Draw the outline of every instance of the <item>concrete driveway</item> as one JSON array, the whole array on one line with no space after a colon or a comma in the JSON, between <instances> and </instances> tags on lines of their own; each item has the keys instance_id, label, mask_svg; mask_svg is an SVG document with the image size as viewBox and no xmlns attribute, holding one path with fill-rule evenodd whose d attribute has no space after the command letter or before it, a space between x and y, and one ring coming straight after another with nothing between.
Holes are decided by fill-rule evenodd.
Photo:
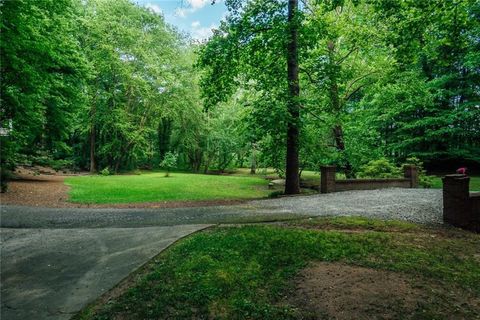
<instances>
[{"instance_id":1,"label":"concrete driveway","mask_svg":"<svg viewBox=\"0 0 480 320\"><path fill-rule=\"evenodd\" d=\"M442 201L441 190L410 189L385 189L381 190L340 192L331 194L293 197L248 202L241 205L197 208L155 209L69 209L36 208L15 206L2 206L0 218L1 252L1 318L11 320L22 319L68 319L87 304L116 285L121 280L179 238L216 223L256 222L326 215L360 215L374 218L403 220L422 223L442 223Z\"/></svg>"},{"instance_id":2,"label":"concrete driveway","mask_svg":"<svg viewBox=\"0 0 480 320\"><path fill-rule=\"evenodd\" d=\"M1 265L1 319L9 320L42 319L68 319L86 305L114 286L129 274L178 239L200 229L207 227L206 225L181 225L165 227L123 228L67 229L24 229L2 228L0 232L2 244Z\"/></svg>"}]
</instances>

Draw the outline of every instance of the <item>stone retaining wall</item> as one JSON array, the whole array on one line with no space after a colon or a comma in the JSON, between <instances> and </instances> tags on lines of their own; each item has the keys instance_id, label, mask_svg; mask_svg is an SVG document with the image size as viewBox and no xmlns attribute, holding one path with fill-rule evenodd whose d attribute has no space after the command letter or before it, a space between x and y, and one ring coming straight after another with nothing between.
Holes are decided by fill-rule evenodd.
<instances>
[{"instance_id":1,"label":"stone retaining wall","mask_svg":"<svg viewBox=\"0 0 480 320\"><path fill-rule=\"evenodd\" d=\"M451 175L447 175L442 179L443 183L443 218L445 222L455 226L477 232L480 232L480 193L469 193L469 185L470 179L468 176L460 174L453 174Z\"/></svg>"},{"instance_id":2,"label":"stone retaining wall","mask_svg":"<svg viewBox=\"0 0 480 320\"><path fill-rule=\"evenodd\" d=\"M354 179L336 180L336 166L321 166L321 180L320 189L321 193L327 193L340 191L357 190L367 190L388 188L392 188L396 187L401 188L414 188L418 187L418 174L416 166L404 166L404 178L392 179Z\"/></svg>"}]
</instances>

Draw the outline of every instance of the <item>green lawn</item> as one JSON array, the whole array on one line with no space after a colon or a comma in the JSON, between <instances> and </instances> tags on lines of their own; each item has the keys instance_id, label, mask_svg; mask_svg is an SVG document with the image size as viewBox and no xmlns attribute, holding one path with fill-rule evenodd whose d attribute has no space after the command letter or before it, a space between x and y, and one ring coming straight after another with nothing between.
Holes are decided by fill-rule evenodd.
<instances>
[{"instance_id":1,"label":"green lawn","mask_svg":"<svg viewBox=\"0 0 480 320\"><path fill-rule=\"evenodd\" d=\"M166 178L162 172L137 175L93 176L74 177L66 179L66 184L71 186L70 195L70 201L82 203L91 203L102 204L109 203L133 203L167 201L198 200L218 200L262 198L268 196L271 191L267 188L268 182L260 177L244 177L209 175L181 173L172 173L170 177Z\"/></svg>"},{"instance_id":2,"label":"green lawn","mask_svg":"<svg viewBox=\"0 0 480 320\"><path fill-rule=\"evenodd\" d=\"M480 191L480 176L471 176L470 179L470 191ZM433 188L441 189L442 187L442 182L441 178L443 177L439 177L435 176L433 182Z\"/></svg>"},{"instance_id":3,"label":"green lawn","mask_svg":"<svg viewBox=\"0 0 480 320\"><path fill-rule=\"evenodd\" d=\"M100 303L87 308L75 318L80 319L300 319L309 319L300 305L293 305L284 298L293 295L292 279L312 261L329 261L397 272L409 276L415 288L423 288L425 296L407 311L400 300L386 310L387 318L398 319L473 319L480 313L479 306L469 305L467 296L480 299L480 261L477 256L480 245L480 236L459 230L429 229L404 222L388 222L358 218L342 218L328 219L322 218L274 226L217 227L191 236L179 242L154 259L132 280L130 288L118 296L111 298L104 304Z\"/></svg>"}]
</instances>

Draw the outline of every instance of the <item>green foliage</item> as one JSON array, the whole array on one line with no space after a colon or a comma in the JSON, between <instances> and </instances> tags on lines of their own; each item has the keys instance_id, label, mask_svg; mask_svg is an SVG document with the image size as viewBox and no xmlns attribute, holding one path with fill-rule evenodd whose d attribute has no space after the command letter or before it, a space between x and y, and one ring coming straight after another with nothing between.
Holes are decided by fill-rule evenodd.
<instances>
[{"instance_id":1,"label":"green foliage","mask_svg":"<svg viewBox=\"0 0 480 320\"><path fill-rule=\"evenodd\" d=\"M373 160L369 162L364 166L363 166L359 172L359 176L363 178L397 178L401 176L400 169L393 164L385 158L381 158L383 159Z\"/></svg>"},{"instance_id":2,"label":"green foliage","mask_svg":"<svg viewBox=\"0 0 480 320\"><path fill-rule=\"evenodd\" d=\"M176 153L168 152L167 152L164 157L161 163L160 162L160 166L166 170L165 176L169 178L170 170L176 167L177 163L178 156Z\"/></svg>"},{"instance_id":3,"label":"green foliage","mask_svg":"<svg viewBox=\"0 0 480 320\"><path fill-rule=\"evenodd\" d=\"M0 44L1 57L0 88L0 128L11 128L7 138L10 142L0 144L0 152L2 156L2 167L15 163L18 154L34 155L38 151L46 151L56 158L68 157L72 149L68 145L76 111L84 102L84 88L86 69L80 46L75 36L78 32L78 19L74 2L69 0L53 0L37 1L19 0L17 1L2 1L1 27L2 37Z\"/></svg>"},{"instance_id":4,"label":"green foliage","mask_svg":"<svg viewBox=\"0 0 480 320\"><path fill-rule=\"evenodd\" d=\"M352 176L370 161L386 157L400 164L409 156L417 157L428 168L444 160L480 162L480 92L480 46L477 35L480 31L480 4L474 0L389 1L376 0L313 1L302 7L291 25L286 18L287 1L226 1L230 12L209 41L201 45L192 45L159 15L128 0L17 0L1 2L0 127L9 134L0 136L0 166L8 170L21 163L43 158L43 164L56 168L96 169L108 167L113 171L158 167L167 152L178 153L177 167L196 171L214 169L222 171L232 167L248 165L272 167L282 176L285 171L287 126L293 123L300 128L300 169L317 170L320 164L331 163L343 168L346 176ZM299 37L300 97L291 101L286 73L287 33L291 26L298 27ZM301 105L300 118L291 117L288 106L293 102ZM431 183L423 173L419 179L425 187Z\"/></svg>"},{"instance_id":5,"label":"green foliage","mask_svg":"<svg viewBox=\"0 0 480 320\"><path fill-rule=\"evenodd\" d=\"M107 176L111 175L111 173L108 167L105 167L104 169L100 171L100 174L103 176Z\"/></svg>"},{"instance_id":6,"label":"green foliage","mask_svg":"<svg viewBox=\"0 0 480 320\"><path fill-rule=\"evenodd\" d=\"M405 273L421 284L423 279L435 279L444 289L453 284L480 294L477 284L480 279L480 264L474 257L479 238L462 233L461 237L434 237L435 233L424 235L417 228L400 223L385 223L351 219L339 226L369 230L373 229L418 232L413 234L374 232L349 232L306 230L302 228L287 228L267 226L250 226L226 228L217 228L191 236L168 249L151 263L146 270L123 295L102 305L90 319L110 319L121 315L130 319L156 318L277 319L301 319L301 308L295 308L283 299L292 289L288 284L309 262L316 261L338 262ZM467 318L475 311L467 307L460 312ZM434 318L444 318L443 314L432 306ZM402 319L406 314L398 313L393 316ZM419 305L417 312L421 315L423 306ZM299 223L303 227L310 226ZM438 296L434 300L438 304Z\"/></svg>"},{"instance_id":7,"label":"green foliage","mask_svg":"<svg viewBox=\"0 0 480 320\"><path fill-rule=\"evenodd\" d=\"M192 50L181 35L165 23L163 17L127 0L86 0L33 1L19 0L2 2L1 118L0 127L7 128L12 124L9 148L2 137L2 168L9 162L16 163L17 155L45 156L53 160L64 159L75 161L75 165L83 169L88 168L90 161L93 170L108 166L115 171L143 166L153 166L154 158L162 159L165 151L156 148L163 132L157 132L160 119L174 119L171 136L176 135L175 147L187 157L202 147L195 144L204 122L201 115L201 103L193 67Z\"/></svg>"}]
</instances>

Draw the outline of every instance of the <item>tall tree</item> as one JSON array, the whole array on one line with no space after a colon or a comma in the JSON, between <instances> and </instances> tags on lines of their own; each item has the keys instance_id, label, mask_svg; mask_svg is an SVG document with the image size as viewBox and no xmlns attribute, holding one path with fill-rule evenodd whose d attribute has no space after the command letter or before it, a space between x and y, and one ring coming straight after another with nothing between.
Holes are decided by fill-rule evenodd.
<instances>
[{"instance_id":1,"label":"tall tree","mask_svg":"<svg viewBox=\"0 0 480 320\"><path fill-rule=\"evenodd\" d=\"M308 101L305 105L307 113L312 113L319 118L318 125L330 127L335 147L337 151L336 164L341 167L348 177L354 177L354 168L348 143L345 136L345 124L350 113L354 110L358 101L362 99L366 89L377 82L391 74L396 64L393 58L393 50L386 45L385 37L388 32L387 26L380 21L376 20L373 7L367 3L355 1L345 0L332 9L331 5L322 3L311 6L311 11L306 18L305 36L310 43L305 51L302 67L306 74L305 78Z\"/></svg>"},{"instance_id":2,"label":"tall tree","mask_svg":"<svg viewBox=\"0 0 480 320\"><path fill-rule=\"evenodd\" d=\"M57 157L64 157L69 155L71 151L68 142L76 109L83 103L83 87L85 72L85 67L75 35L78 31L75 8L71 0L53 0L37 1L19 0L17 1L1 1L1 22L0 26L2 35L1 47L0 98L1 109L0 120L0 127L12 129L8 137L2 137L2 165L5 163L7 154L14 158L19 154L33 155L37 152L45 152ZM8 151L3 147L12 146Z\"/></svg>"},{"instance_id":3,"label":"tall tree","mask_svg":"<svg viewBox=\"0 0 480 320\"><path fill-rule=\"evenodd\" d=\"M300 93L299 74L298 51L298 31L300 22L298 12L298 0L289 0L288 7L288 27L287 62L287 75L289 93L288 100L288 110L289 116L287 128L287 144L286 167L286 175L285 194L295 194L300 192L299 169L299 139L300 117Z\"/></svg>"},{"instance_id":4,"label":"tall tree","mask_svg":"<svg viewBox=\"0 0 480 320\"><path fill-rule=\"evenodd\" d=\"M299 193L299 159L300 101L300 88L298 72L298 37L301 18L297 0L260 1L258 0L250 1L231 0L226 2L230 15L206 45L201 49L200 65L204 66L203 89L208 107L228 98L241 83L250 83L256 91L263 92L271 98L269 102L270 113L283 114L281 121L272 131L281 129L285 137L286 151L286 180L285 193L290 194Z\"/></svg>"}]
</instances>

